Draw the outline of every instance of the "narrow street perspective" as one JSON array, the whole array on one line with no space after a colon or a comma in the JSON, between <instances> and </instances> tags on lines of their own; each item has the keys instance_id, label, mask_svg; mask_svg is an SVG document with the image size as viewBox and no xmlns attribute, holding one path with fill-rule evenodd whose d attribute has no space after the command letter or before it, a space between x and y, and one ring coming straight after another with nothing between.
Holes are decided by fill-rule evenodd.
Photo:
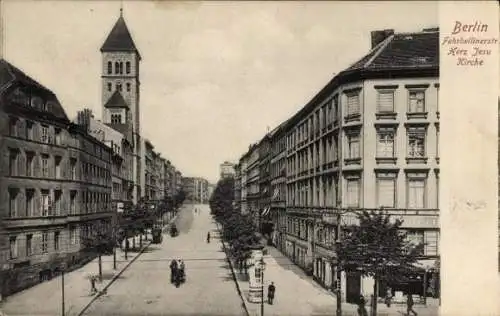
<instances>
[{"instance_id":1,"label":"narrow street perspective","mask_svg":"<svg viewBox=\"0 0 500 316\"><path fill-rule=\"evenodd\" d=\"M225 255L221 250L221 244L216 232L216 228L209 211L208 205L192 205L184 208L178 215L177 224L179 235L172 238L166 232L162 244L149 246L127 271L108 289L107 294L101 295L83 315L208 315L245 315L241 299L238 295ZM182 259L185 263L186 281L177 288L170 281L170 262L174 259ZM212 236L211 241L207 243L206 236L209 231Z\"/></svg>"}]
</instances>

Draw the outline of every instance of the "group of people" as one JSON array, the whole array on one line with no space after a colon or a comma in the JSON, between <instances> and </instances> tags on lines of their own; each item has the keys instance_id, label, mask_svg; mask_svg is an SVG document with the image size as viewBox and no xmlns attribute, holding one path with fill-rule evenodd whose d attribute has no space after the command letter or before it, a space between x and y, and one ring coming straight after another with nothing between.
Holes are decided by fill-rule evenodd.
<instances>
[{"instance_id":1,"label":"group of people","mask_svg":"<svg viewBox=\"0 0 500 316\"><path fill-rule=\"evenodd\" d=\"M183 260L181 259L173 259L170 264L171 276L171 283L175 284L177 287L182 283L185 281L185 265Z\"/></svg>"},{"instance_id":2,"label":"group of people","mask_svg":"<svg viewBox=\"0 0 500 316\"><path fill-rule=\"evenodd\" d=\"M406 315L410 316L410 313L416 316L418 315L413 308L414 304L413 296L410 292L407 295L406 307L407 307ZM363 295L361 295L358 301L358 315L361 316L367 316L368 314L367 310L366 309L366 303L365 299ZM384 299L385 303L389 308L391 305L393 296L392 293L392 289L389 287L386 292L385 298ZM372 301L373 299L373 294L372 296Z\"/></svg>"}]
</instances>

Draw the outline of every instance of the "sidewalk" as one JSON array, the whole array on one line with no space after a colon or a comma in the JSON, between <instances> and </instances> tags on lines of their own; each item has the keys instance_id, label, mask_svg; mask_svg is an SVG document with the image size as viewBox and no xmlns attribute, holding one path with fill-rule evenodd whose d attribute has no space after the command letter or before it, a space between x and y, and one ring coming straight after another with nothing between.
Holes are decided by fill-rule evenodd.
<instances>
[{"instance_id":1,"label":"sidewalk","mask_svg":"<svg viewBox=\"0 0 500 316\"><path fill-rule=\"evenodd\" d=\"M89 277L92 275L98 275L99 270L98 265L98 257L81 267L64 275L65 316L76 316L85 308L104 290L115 281L130 264L149 246L151 238L148 235L148 241L143 241L141 250L139 247L139 236L136 237L136 250L129 250L127 260L125 260L125 252L118 248L116 250L117 269L113 270L113 255L102 256L102 282L96 281L96 287L99 292L98 294L91 295L90 290L90 282ZM0 311L9 316L18 315L34 316L43 315L61 315L62 307L62 277L58 276L50 280L39 284L20 292L7 297L0 305ZM133 238L129 238L130 247L132 247Z\"/></svg>"},{"instance_id":2,"label":"sidewalk","mask_svg":"<svg viewBox=\"0 0 500 316\"><path fill-rule=\"evenodd\" d=\"M336 305L336 299L333 293L325 289L318 284L301 269L283 254L273 247L267 246L268 254L264 256L266 267L264 274L265 285L263 290L267 299L267 287L271 282L275 282L276 290L274 304L270 305L264 302L264 315L335 315ZM241 290L245 306L250 316L260 315L260 304L248 302L249 283L246 276L234 270L238 285ZM379 303L377 306L377 316L388 316L405 315L406 309L406 305L392 305L390 309L386 305ZM420 316L430 316L438 315L438 309L437 302L432 301L427 306L421 305L415 305L414 309ZM353 304L342 303L342 316L357 316L357 306ZM369 313L369 306L366 307Z\"/></svg>"}]
</instances>

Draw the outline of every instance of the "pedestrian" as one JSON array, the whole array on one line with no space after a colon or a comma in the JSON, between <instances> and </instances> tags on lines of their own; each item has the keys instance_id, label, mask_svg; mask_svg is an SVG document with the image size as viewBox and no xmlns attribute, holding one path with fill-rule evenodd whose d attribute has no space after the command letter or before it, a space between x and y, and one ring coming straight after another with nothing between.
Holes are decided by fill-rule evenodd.
<instances>
[{"instance_id":1,"label":"pedestrian","mask_svg":"<svg viewBox=\"0 0 500 316\"><path fill-rule=\"evenodd\" d=\"M419 315L413 310L414 303L413 298L411 292L409 292L407 296L407 311L406 315L409 316L410 314L410 312L415 316Z\"/></svg>"},{"instance_id":2,"label":"pedestrian","mask_svg":"<svg viewBox=\"0 0 500 316\"><path fill-rule=\"evenodd\" d=\"M392 290L389 286L386 291L385 302L388 308L390 308L392 300Z\"/></svg>"},{"instance_id":3,"label":"pedestrian","mask_svg":"<svg viewBox=\"0 0 500 316\"><path fill-rule=\"evenodd\" d=\"M366 304L366 303L365 299L363 295L360 295L358 302L358 315L361 316L367 316L368 314L368 313L365 306Z\"/></svg>"},{"instance_id":4,"label":"pedestrian","mask_svg":"<svg viewBox=\"0 0 500 316\"><path fill-rule=\"evenodd\" d=\"M268 286L268 302L271 306L273 304L273 300L275 295L275 287L274 282L270 282L272 283Z\"/></svg>"},{"instance_id":5,"label":"pedestrian","mask_svg":"<svg viewBox=\"0 0 500 316\"><path fill-rule=\"evenodd\" d=\"M207 243L210 243L210 232L208 232L207 235Z\"/></svg>"},{"instance_id":6,"label":"pedestrian","mask_svg":"<svg viewBox=\"0 0 500 316\"><path fill-rule=\"evenodd\" d=\"M95 276L91 276L90 278L91 290L90 294L91 296L95 294L97 291L96 284L95 286L96 278Z\"/></svg>"},{"instance_id":7,"label":"pedestrian","mask_svg":"<svg viewBox=\"0 0 500 316\"><path fill-rule=\"evenodd\" d=\"M173 259L170 264L171 276L170 280L172 284L173 283L174 283L175 278L177 271L177 269L178 265L176 260L174 259Z\"/></svg>"}]
</instances>

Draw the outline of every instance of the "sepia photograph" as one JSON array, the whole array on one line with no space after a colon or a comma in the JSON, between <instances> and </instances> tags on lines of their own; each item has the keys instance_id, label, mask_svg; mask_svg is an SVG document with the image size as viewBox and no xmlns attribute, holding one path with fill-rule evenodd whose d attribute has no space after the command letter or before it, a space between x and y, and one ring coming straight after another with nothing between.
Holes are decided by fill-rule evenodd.
<instances>
[{"instance_id":1,"label":"sepia photograph","mask_svg":"<svg viewBox=\"0 0 500 316\"><path fill-rule=\"evenodd\" d=\"M354 316L439 315L441 300L440 149L440 30L438 1L384 1L276 1L25 1L5 0L0 2L0 153L0 316L83 315L321 315Z\"/></svg>"}]
</instances>

